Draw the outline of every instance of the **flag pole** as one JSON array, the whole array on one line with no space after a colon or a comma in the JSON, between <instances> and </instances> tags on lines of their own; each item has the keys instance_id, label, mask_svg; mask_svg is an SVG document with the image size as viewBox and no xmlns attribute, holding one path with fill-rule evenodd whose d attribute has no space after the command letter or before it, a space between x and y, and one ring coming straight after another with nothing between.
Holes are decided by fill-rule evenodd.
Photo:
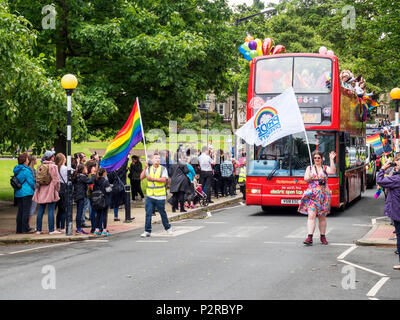
<instances>
[{"instance_id":1,"label":"flag pole","mask_svg":"<svg viewBox=\"0 0 400 320\"><path fill-rule=\"evenodd\" d=\"M136 100L138 108L139 115L141 126L142 135L143 139L145 154L146 159L144 160L148 161L146 146L145 136L144 133L144 129L143 125L142 120L140 109L138 97L136 97Z\"/></svg>"},{"instance_id":2,"label":"flag pole","mask_svg":"<svg viewBox=\"0 0 400 320\"><path fill-rule=\"evenodd\" d=\"M310 160L310 164L312 169L313 162L312 164L312 157L310 147L308 138L306 130L304 130L306 141L308 149Z\"/></svg>"}]
</instances>

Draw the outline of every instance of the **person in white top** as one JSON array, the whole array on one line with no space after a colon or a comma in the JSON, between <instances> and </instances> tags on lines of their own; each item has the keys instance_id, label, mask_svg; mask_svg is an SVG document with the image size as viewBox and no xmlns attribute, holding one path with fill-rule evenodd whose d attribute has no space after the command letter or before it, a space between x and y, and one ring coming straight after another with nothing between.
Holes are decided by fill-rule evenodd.
<instances>
[{"instance_id":1,"label":"person in white top","mask_svg":"<svg viewBox=\"0 0 400 320\"><path fill-rule=\"evenodd\" d=\"M212 166L215 162L209 155L209 151L207 147L205 145L202 149L202 152L198 159L201 171L200 174L200 183L203 187L203 191L207 194L207 198L209 203L213 203L213 201L211 201L211 185L213 177Z\"/></svg>"}]
</instances>

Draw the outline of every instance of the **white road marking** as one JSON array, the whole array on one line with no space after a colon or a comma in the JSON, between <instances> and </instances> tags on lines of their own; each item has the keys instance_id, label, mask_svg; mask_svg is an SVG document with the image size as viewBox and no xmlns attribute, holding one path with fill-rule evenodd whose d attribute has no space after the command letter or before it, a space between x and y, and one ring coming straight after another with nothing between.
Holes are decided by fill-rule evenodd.
<instances>
[{"instance_id":1,"label":"white road marking","mask_svg":"<svg viewBox=\"0 0 400 320\"><path fill-rule=\"evenodd\" d=\"M138 240L135 242L148 243L164 243L169 241L167 240Z\"/></svg>"},{"instance_id":2,"label":"white road marking","mask_svg":"<svg viewBox=\"0 0 400 320\"><path fill-rule=\"evenodd\" d=\"M172 234L168 234L168 233L164 231L156 232L152 232L151 237L174 237L179 236L186 233L191 232L204 228L204 226L175 226L177 227L173 227L172 232L173 230Z\"/></svg>"},{"instance_id":3,"label":"white road marking","mask_svg":"<svg viewBox=\"0 0 400 320\"><path fill-rule=\"evenodd\" d=\"M303 227L298 228L286 237L287 238L304 238L308 235L307 226L303 226ZM333 228L327 228L327 230L325 234L326 235L333 230L331 229ZM319 233L318 235L314 235L318 237L319 237Z\"/></svg>"},{"instance_id":4,"label":"white road marking","mask_svg":"<svg viewBox=\"0 0 400 320\"><path fill-rule=\"evenodd\" d=\"M90 240L84 240L84 242L103 242L101 243L109 242L109 240L103 239L94 239Z\"/></svg>"},{"instance_id":5,"label":"white road marking","mask_svg":"<svg viewBox=\"0 0 400 320\"><path fill-rule=\"evenodd\" d=\"M353 246L349 248L336 258L338 259L336 260L342 260L350 253L357 248L359 247L355 245L353 245Z\"/></svg>"},{"instance_id":6,"label":"white road marking","mask_svg":"<svg viewBox=\"0 0 400 320\"><path fill-rule=\"evenodd\" d=\"M368 297L374 297L377 293L382 287L390 278L388 277L382 277L367 294Z\"/></svg>"},{"instance_id":7,"label":"white road marking","mask_svg":"<svg viewBox=\"0 0 400 320\"><path fill-rule=\"evenodd\" d=\"M52 245L44 246L28 249L7 253L11 255L14 254L26 252L38 250L46 248L56 247L57 246L68 245L73 243L75 242L65 242L67 243L56 244Z\"/></svg>"},{"instance_id":8,"label":"white road marking","mask_svg":"<svg viewBox=\"0 0 400 320\"><path fill-rule=\"evenodd\" d=\"M210 224L227 224L227 222L215 221L206 221L203 223Z\"/></svg>"},{"instance_id":9,"label":"white road marking","mask_svg":"<svg viewBox=\"0 0 400 320\"><path fill-rule=\"evenodd\" d=\"M264 241L265 244L298 244L295 242L280 242L268 241Z\"/></svg>"},{"instance_id":10,"label":"white road marking","mask_svg":"<svg viewBox=\"0 0 400 320\"><path fill-rule=\"evenodd\" d=\"M200 243L219 243L217 244L222 243L232 243L232 241L226 240L200 240Z\"/></svg>"},{"instance_id":11,"label":"white road marking","mask_svg":"<svg viewBox=\"0 0 400 320\"><path fill-rule=\"evenodd\" d=\"M218 234L213 237L232 237L245 238L249 237L254 234L265 230L268 227L263 227L245 226L242 226L238 227L234 227L227 231L228 232Z\"/></svg>"},{"instance_id":12,"label":"white road marking","mask_svg":"<svg viewBox=\"0 0 400 320\"><path fill-rule=\"evenodd\" d=\"M329 243L329 245L338 246L354 246L354 244L339 243Z\"/></svg>"},{"instance_id":13,"label":"white road marking","mask_svg":"<svg viewBox=\"0 0 400 320\"><path fill-rule=\"evenodd\" d=\"M358 268L365 271L372 273L381 277L387 277L387 275L383 274L373 270L357 265L344 260L338 260L339 262L350 265L356 268Z\"/></svg>"}]
</instances>

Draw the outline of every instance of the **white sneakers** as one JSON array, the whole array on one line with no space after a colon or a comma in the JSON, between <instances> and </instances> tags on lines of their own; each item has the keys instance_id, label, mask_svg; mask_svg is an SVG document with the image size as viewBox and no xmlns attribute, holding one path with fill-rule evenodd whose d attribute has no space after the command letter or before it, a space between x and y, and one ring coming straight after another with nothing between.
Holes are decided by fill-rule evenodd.
<instances>
[{"instance_id":1,"label":"white sneakers","mask_svg":"<svg viewBox=\"0 0 400 320\"><path fill-rule=\"evenodd\" d=\"M52 235L56 234L60 234L63 233L57 230L52 231L54 232L50 232L48 233Z\"/></svg>"},{"instance_id":2,"label":"white sneakers","mask_svg":"<svg viewBox=\"0 0 400 320\"><path fill-rule=\"evenodd\" d=\"M141 236L141 237L145 238L143 237L150 237L151 235L151 233L150 232L146 232L146 231L142 233Z\"/></svg>"},{"instance_id":3,"label":"white sneakers","mask_svg":"<svg viewBox=\"0 0 400 320\"><path fill-rule=\"evenodd\" d=\"M144 232L139 236L143 238L147 237L150 237L151 235L151 233L149 232L145 232L147 231ZM171 227L170 228L166 230L167 234L169 235L173 235L173 231Z\"/></svg>"}]
</instances>

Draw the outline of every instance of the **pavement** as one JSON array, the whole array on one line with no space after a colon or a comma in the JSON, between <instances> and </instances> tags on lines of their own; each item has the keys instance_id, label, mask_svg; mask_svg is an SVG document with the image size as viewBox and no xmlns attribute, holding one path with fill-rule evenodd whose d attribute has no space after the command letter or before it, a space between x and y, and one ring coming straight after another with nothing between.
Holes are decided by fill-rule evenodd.
<instances>
[{"instance_id":1,"label":"pavement","mask_svg":"<svg viewBox=\"0 0 400 320\"><path fill-rule=\"evenodd\" d=\"M372 227L369 232L365 234L362 238L357 240L355 243L361 246L383 246L396 247L397 240L394 231L394 226L392 226L390 218L386 217L381 217L375 218L371 220L372 224Z\"/></svg>"},{"instance_id":2,"label":"pavement","mask_svg":"<svg viewBox=\"0 0 400 320\"><path fill-rule=\"evenodd\" d=\"M75 220L73 223L73 235L69 236L65 234L51 235L48 232L48 226L47 209L43 217L42 226L43 233L37 236L35 233L23 234L16 234L16 222L17 208L10 202L0 201L0 245L16 243L56 242L76 241L80 241L99 238L100 237L92 234L85 235L75 234ZM131 216L135 219L125 222L125 211L124 206L120 207L118 215L120 221L114 221L114 211L109 208L108 217L108 230L111 235L121 233L140 228L144 230L145 220L145 213L144 202L141 201L131 202ZM175 221L196 216L204 217L210 214L209 211L234 204L242 201L242 194L238 192L236 196L232 197L216 198L212 198L213 203L205 207L198 206L194 209L190 209L186 208L187 212L177 212L173 213L171 206L166 201L166 210L169 221ZM157 213L152 218L152 224L161 223L161 216ZM35 229L37 211L31 220L31 227ZM89 234L90 228L83 228ZM73 212L75 218L76 210L74 205ZM90 225L90 220L85 223Z\"/></svg>"}]
</instances>

